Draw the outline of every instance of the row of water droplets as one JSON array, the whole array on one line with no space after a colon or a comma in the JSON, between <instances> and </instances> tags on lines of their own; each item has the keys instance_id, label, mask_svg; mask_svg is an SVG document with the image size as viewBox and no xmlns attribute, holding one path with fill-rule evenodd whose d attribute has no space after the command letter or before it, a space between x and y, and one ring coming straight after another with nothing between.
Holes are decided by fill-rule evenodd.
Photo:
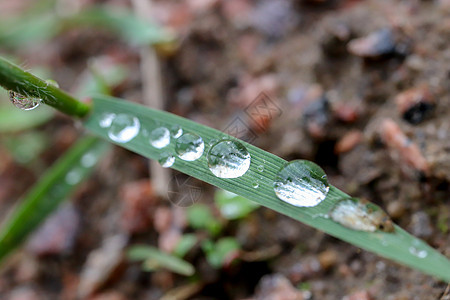
<instances>
[{"instance_id":1,"label":"row of water droplets","mask_svg":"<svg viewBox=\"0 0 450 300\"><path fill-rule=\"evenodd\" d=\"M108 137L113 141L119 143L127 143L137 136L141 132L147 137L150 145L157 149L163 149L169 145L172 138L176 140L175 151L178 158L185 161L194 161L200 158L205 150L205 144L202 137L194 133L184 133L180 126L175 126L169 129L163 126L156 127L149 132L142 128L138 118L127 114L105 113L99 123L100 127L108 129ZM322 169L312 162L301 160L296 160L287 164L279 171L274 183L274 190L278 198L295 206L308 207L315 206L325 199L329 188L326 176ZM206 158L209 169L217 178L237 178L242 176L250 169L251 157L245 146L236 140L223 139L211 141L211 145ZM162 152L159 159L160 164L164 167L170 167L176 162L176 157L168 152ZM256 190L261 185L256 177L252 185ZM264 173L264 165L260 165L256 168L259 173Z\"/></svg>"}]
</instances>

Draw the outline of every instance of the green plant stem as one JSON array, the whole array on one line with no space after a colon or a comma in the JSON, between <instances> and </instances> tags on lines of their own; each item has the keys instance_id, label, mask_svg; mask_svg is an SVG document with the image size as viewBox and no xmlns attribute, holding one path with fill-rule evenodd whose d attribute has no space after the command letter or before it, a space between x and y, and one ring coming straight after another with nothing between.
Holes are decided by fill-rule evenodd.
<instances>
[{"instance_id":1,"label":"green plant stem","mask_svg":"<svg viewBox=\"0 0 450 300\"><path fill-rule=\"evenodd\" d=\"M28 97L34 97L42 99L43 103L47 104L60 111L68 115L81 118L87 115L90 110L90 106L74 98L60 89L35 76L28 72L0 57L0 85L9 91L13 91Z\"/></svg>"}]
</instances>

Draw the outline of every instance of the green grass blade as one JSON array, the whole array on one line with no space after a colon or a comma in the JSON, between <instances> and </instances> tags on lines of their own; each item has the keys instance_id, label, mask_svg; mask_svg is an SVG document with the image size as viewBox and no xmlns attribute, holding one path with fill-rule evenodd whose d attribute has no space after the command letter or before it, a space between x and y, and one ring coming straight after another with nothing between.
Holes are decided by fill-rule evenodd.
<instances>
[{"instance_id":1,"label":"green grass blade","mask_svg":"<svg viewBox=\"0 0 450 300\"><path fill-rule=\"evenodd\" d=\"M250 169L241 177L234 179L226 179L218 178L212 174L207 165L206 156L211 141L230 136L222 132L166 112L153 110L139 105L105 96L98 96L93 99L93 112L84 123L87 128L95 134L108 140L108 129L100 127L99 123L105 113L125 113L136 117L140 120L141 128L140 132L135 138L121 146L151 159L158 159L162 152L169 152L174 153L174 140L162 151L149 145L148 138L143 135L143 129L152 130L158 124L169 128L175 125L181 126L185 132L191 132L200 135L205 142L205 151L201 158L192 162L184 161L177 158L172 168L177 170L223 189L230 191L311 226L352 244L382 256L450 282L450 261L437 251L397 226L394 233L357 231L346 228L324 217L335 204L344 197L349 197L345 193L332 186L325 200L315 207L302 208L296 207L279 200L276 196L273 189L273 182L279 169L287 162L283 159L247 143L240 141L246 147L252 158ZM253 185L255 177L259 179L259 188L255 189ZM260 165L264 165L264 172L257 171Z\"/></svg>"},{"instance_id":2,"label":"green grass blade","mask_svg":"<svg viewBox=\"0 0 450 300\"><path fill-rule=\"evenodd\" d=\"M129 249L127 255L130 260L139 261L144 259L143 269L147 271L152 271L156 269L163 268L182 275L189 276L193 275L195 271L194 267L189 263L182 259L176 256L162 252L157 248L149 246L143 245L135 245Z\"/></svg>"},{"instance_id":3,"label":"green grass blade","mask_svg":"<svg viewBox=\"0 0 450 300\"><path fill-rule=\"evenodd\" d=\"M101 140L95 137L86 137L81 140L59 159L42 177L36 185L32 187L23 200L12 212L9 217L2 225L0 231L0 261L3 259L23 242L28 235L52 212L56 209L61 202L76 188L79 183L89 175L98 160L108 148L108 144Z\"/></svg>"}]
</instances>

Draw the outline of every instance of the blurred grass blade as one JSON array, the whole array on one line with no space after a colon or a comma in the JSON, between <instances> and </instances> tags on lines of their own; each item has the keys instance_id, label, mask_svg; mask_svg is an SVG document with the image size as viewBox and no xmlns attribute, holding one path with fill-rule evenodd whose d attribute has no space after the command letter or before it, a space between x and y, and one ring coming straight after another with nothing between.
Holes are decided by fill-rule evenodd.
<instances>
[{"instance_id":1,"label":"blurred grass blade","mask_svg":"<svg viewBox=\"0 0 450 300\"><path fill-rule=\"evenodd\" d=\"M346 228L324 217L338 201L348 197L345 193L332 186L325 200L315 207L302 208L296 207L279 200L276 196L273 189L273 183L280 168L286 164L285 160L251 145L241 141L251 155L251 164L249 170L241 177L234 179L225 179L214 176L207 166L206 155L212 141L222 138L232 138L225 133L166 112L153 110L139 105L105 96L93 97L93 110L91 115L84 123L87 128L94 133L108 140L108 129L100 126L105 113L126 114L136 117L140 123L140 133L130 141L119 145L125 148L152 159L159 159L162 151L151 146L143 129L149 132L157 126L164 126L170 128L174 125L180 125L184 132L191 132L200 135L205 143L205 152L197 161L185 161L177 158L172 168L228 191L232 192L325 232L352 244L398 262L448 281L450 281L450 261L437 251L397 226L394 233L357 231ZM175 143L172 139L170 143L162 152L175 153ZM254 178L261 178L257 189L253 188ZM259 172L257 166L264 165L264 173Z\"/></svg>"},{"instance_id":2,"label":"blurred grass blade","mask_svg":"<svg viewBox=\"0 0 450 300\"><path fill-rule=\"evenodd\" d=\"M46 12L39 14L33 14L4 21L0 20L0 44L4 46L15 47L19 47L25 45L49 40L66 30L73 28L86 27L92 28L101 27L121 36L125 40L133 44L140 45L147 45L173 42L175 38L173 33L162 27L137 18L133 12L123 8L113 9L107 6L99 6L81 11L77 14L64 17L59 16L53 13Z\"/></svg>"},{"instance_id":3,"label":"blurred grass blade","mask_svg":"<svg viewBox=\"0 0 450 300\"><path fill-rule=\"evenodd\" d=\"M8 254L20 245L33 230L37 229L38 225L51 213L55 210L58 206L77 186L81 182L88 177L99 158L103 155L108 148L108 144L94 137L85 137L76 144L55 163L39 180L26 195L23 200L12 212L0 228L0 260L4 259Z\"/></svg>"},{"instance_id":4,"label":"blurred grass blade","mask_svg":"<svg viewBox=\"0 0 450 300\"><path fill-rule=\"evenodd\" d=\"M214 196L215 201L220 210L223 217L229 220L233 220L246 217L250 213L259 207L259 205L253 201L249 201L249 200L245 198L230 192L222 190L217 190Z\"/></svg>"},{"instance_id":5,"label":"blurred grass blade","mask_svg":"<svg viewBox=\"0 0 450 300\"><path fill-rule=\"evenodd\" d=\"M143 245L135 245L129 249L127 255L130 260L137 261L144 260L143 269L147 271L152 271L161 268L163 268L182 275L189 276L193 275L195 271L194 267L189 263L176 256L162 252L158 249L154 247Z\"/></svg>"},{"instance_id":6,"label":"blurred grass blade","mask_svg":"<svg viewBox=\"0 0 450 300\"><path fill-rule=\"evenodd\" d=\"M52 118L54 114L54 110L46 106L41 106L32 111L24 111L19 109L10 103L2 103L0 106L0 133L11 132L16 132L28 129L44 124Z\"/></svg>"}]
</instances>

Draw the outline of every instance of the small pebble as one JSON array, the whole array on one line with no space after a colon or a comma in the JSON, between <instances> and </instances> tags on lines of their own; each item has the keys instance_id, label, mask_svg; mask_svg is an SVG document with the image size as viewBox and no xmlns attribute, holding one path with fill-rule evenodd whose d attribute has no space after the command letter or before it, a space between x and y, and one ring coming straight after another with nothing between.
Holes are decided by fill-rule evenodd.
<instances>
[{"instance_id":1,"label":"small pebble","mask_svg":"<svg viewBox=\"0 0 450 300\"><path fill-rule=\"evenodd\" d=\"M400 200L395 200L387 204L387 211L390 216L395 219L401 218L404 214L406 210L406 208L404 202Z\"/></svg>"},{"instance_id":2,"label":"small pebble","mask_svg":"<svg viewBox=\"0 0 450 300\"><path fill-rule=\"evenodd\" d=\"M303 293L299 290L295 288L287 278L280 274L272 274L270 275L266 275L262 277L256 289L256 292L253 298L255 300L303 300Z\"/></svg>"},{"instance_id":3,"label":"small pebble","mask_svg":"<svg viewBox=\"0 0 450 300\"><path fill-rule=\"evenodd\" d=\"M362 291L358 291L351 294L343 297L343 300L369 300L373 299L370 295L368 291L364 290Z\"/></svg>"},{"instance_id":4,"label":"small pebble","mask_svg":"<svg viewBox=\"0 0 450 300\"><path fill-rule=\"evenodd\" d=\"M432 227L429 215L425 212L424 211L420 211L413 214L411 220L409 227L410 228L413 235L420 238L426 239L430 238L433 233L433 227Z\"/></svg>"},{"instance_id":5,"label":"small pebble","mask_svg":"<svg viewBox=\"0 0 450 300\"><path fill-rule=\"evenodd\" d=\"M423 121L431 114L435 107L435 101L432 95L427 86L421 86L419 87L411 88L399 94L395 97L395 101L397 105L397 108L401 115L403 119L411 124L415 125L420 123Z\"/></svg>"},{"instance_id":6,"label":"small pebble","mask_svg":"<svg viewBox=\"0 0 450 300\"><path fill-rule=\"evenodd\" d=\"M396 47L394 34L390 28L385 28L377 31L373 32L366 36L360 38L354 39L349 42L347 47L348 51L354 55L367 58L373 58L393 53Z\"/></svg>"}]
</instances>

